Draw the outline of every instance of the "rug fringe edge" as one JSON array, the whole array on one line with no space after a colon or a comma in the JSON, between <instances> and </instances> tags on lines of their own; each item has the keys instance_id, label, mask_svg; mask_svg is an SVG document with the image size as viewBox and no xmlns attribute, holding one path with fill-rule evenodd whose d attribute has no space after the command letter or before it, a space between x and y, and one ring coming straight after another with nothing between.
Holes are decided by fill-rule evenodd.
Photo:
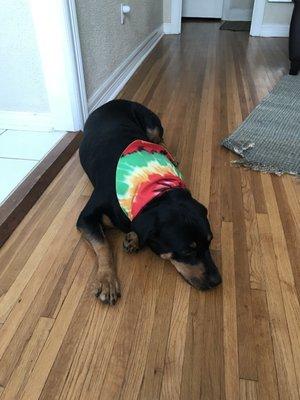
<instances>
[{"instance_id":1,"label":"rug fringe edge","mask_svg":"<svg viewBox=\"0 0 300 400\"><path fill-rule=\"evenodd\" d=\"M235 160L231 161L231 164L233 164L237 166L242 166L251 169L255 171L266 173L270 173L274 174L278 176L281 176L285 174L289 174L295 176L300 176L299 172L296 171L282 170L277 167L273 166L268 166L260 163L248 161L245 159L241 160Z\"/></svg>"},{"instance_id":2,"label":"rug fringe edge","mask_svg":"<svg viewBox=\"0 0 300 400\"><path fill-rule=\"evenodd\" d=\"M289 174L295 176L299 176L300 174L299 172L291 170L283 170L275 166L271 165L266 165L258 162L248 161L244 153L255 146L255 142L239 143L236 141L234 141L229 138L225 138L225 139L221 141L221 145L229 150L233 151L233 152L238 155L243 159L230 161L232 162L230 163L238 166L242 166L253 170L265 173L271 173L280 176L284 174Z\"/></svg>"}]
</instances>

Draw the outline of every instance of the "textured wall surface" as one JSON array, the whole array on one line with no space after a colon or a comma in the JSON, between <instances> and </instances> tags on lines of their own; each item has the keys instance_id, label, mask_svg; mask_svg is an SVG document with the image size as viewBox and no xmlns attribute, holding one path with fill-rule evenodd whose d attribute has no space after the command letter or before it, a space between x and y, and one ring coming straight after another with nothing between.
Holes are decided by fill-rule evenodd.
<instances>
[{"instance_id":1,"label":"textured wall surface","mask_svg":"<svg viewBox=\"0 0 300 400\"><path fill-rule=\"evenodd\" d=\"M170 23L171 21L171 1L173 0L163 0L163 19L164 23Z\"/></svg>"},{"instance_id":2,"label":"textured wall surface","mask_svg":"<svg viewBox=\"0 0 300 400\"><path fill-rule=\"evenodd\" d=\"M276 24L289 25L290 23L292 13L293 9L293 4L291 3L274 3L266 1L265 11L264 15L263 24Z\"/></svg>"},{"instance_id":3,"label":"textured wall surface","mask_svg":"<svg viewBox=\"0 0 300 400\"><path fill-rule=\"evenodd\" d=\"M30 10L26 0L0 0L0 105L0 111L19 111L42 112L49 111L46 89L45 90L40 58L36 41Z\"/></svg>"},{"instance_id":4,"label":"textured wall surface","mask_svg":"<svg viewBox=\"0 0 300 400\"><path fill-rule=\"evenodd\" d=\"M162 24L163 20L163 0L129 0L125 3L131 5L131 12L124 25L120 24L120 2L115 0L76 0L80 38L83 58L85 77L88 99L95 91L110 75L143 41L148 35Z\"/></svg>"}]
</instances>

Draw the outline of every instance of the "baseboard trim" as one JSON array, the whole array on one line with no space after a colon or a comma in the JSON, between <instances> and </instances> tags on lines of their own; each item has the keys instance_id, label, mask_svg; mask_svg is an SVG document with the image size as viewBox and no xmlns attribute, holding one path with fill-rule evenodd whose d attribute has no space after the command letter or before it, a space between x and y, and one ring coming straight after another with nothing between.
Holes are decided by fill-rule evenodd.
<instances>
[{"instance_id":1,"label":"baseboard trim","mask_svg":"<svg viewBox=\"0 0 300 400\"><path fill-rule=\"evenodd\" d=\"M265 24L261 26L260 36L263 37L288 37L289 35L289 25L270 24Z\"/></svg>"},{"instance_id":2,"label":"baseboard trim","mask_svg":"<svg viewBox=\"0 0 300 400\"><path fill-rule=\"evenodd\" d=\"M21 130L44 131L49 131L53 130L53 123L52 118L50 113L36 113L26 112L4 111L0 111L0 129L12 129Z\"/></svg>"},{"instance_id":3,"label":"baseboard trim","mask_svg":"<svg viewBox=\"0 0 300 400\"><path fill-rule=\"evenodd\" d=\"M161 39L163 35L163 30L161 26L150 34L111 75L93 94L88 101L88 106L89 112L91 112L103 104L115 98L132 76L137 69Z\"/></svg>"}]
</instances>

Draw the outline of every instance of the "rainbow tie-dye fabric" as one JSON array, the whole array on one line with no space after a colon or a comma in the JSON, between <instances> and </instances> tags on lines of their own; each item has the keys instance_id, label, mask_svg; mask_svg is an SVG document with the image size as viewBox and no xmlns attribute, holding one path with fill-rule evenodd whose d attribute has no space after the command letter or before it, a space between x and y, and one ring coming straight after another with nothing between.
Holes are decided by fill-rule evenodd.
<instances>
[{"instance_id":1,"label":"rainbow tie-dye fabric","mask_svg":"<svg viewBox=\"0 0 300 400\"><path fill-rule=\"evenodd\" d=\"M116 192L119 203L122 209L129 219L133 220L146 205L153 199L174 188L185 188L182 175L176 166L175 161L171 154L163 147L159 145L141 140L136 140L129 145L123 152L119 160L116 171Z\"/></svg>"}]
</instances>

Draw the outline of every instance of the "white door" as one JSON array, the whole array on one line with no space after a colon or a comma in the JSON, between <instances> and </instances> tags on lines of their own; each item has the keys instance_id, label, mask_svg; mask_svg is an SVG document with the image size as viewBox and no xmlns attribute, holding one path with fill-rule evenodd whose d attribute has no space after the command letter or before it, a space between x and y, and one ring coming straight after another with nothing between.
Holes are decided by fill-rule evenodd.
<instances>
[{"instance_id":1,"label":"white door","mask_svg":"<svg viewBox=\"0 0 300 400\"><path fill-rule=\"evenodd\" d=\"M182 16L185 17L210 18L222 18L223 0L183 0L182 12Z\"/></svg>"}]
</instances>

